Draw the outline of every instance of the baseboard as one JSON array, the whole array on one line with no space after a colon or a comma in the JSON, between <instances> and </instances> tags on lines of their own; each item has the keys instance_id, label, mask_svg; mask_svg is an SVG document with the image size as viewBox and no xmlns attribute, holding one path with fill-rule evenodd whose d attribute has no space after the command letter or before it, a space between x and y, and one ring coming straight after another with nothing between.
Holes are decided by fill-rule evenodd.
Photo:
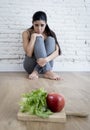
<instances>
[{"instance_id":1,"label":"baseboard","mask_svg":"<svg viewBox=\"0 0 90 130\"><path fill-rule=\"evenodd\" d=\"M65 63L61 63L55 62L54 64L53 71L58 71L56 72L63 71L90 71L90 64L88 63L82 63L84 62L80 63L69 63L71 62L67 63L69 62ZM7 65L3 64L1 65L0 66L0 72L14 71L21 71L19 72L24 71L25 71L22 64L5 64Z\"/></svg>"}]
</instances>

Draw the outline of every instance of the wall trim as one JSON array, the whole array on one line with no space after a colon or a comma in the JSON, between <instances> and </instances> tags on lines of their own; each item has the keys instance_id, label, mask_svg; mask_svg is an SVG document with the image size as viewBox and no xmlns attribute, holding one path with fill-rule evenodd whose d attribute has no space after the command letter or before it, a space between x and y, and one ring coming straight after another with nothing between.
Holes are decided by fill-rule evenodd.
<instances>
[{"instance_id":1,"label":"wall trim","mask_svg":"<svg viewBox=\"0 0 90 130\"><path fill-rule=\"evenodd\" d=\"M69 62L64 63L66 62L62 63L55 62L53 69L53 71L58 71L56 72L63 71L90 71L90 64L88 63L83 63L85 62L79 63L69 63L71 62L67 63ZM9 64L5 64L7 65L3 64L1 65L0 66L0 72L7 72L11 71L9 72L13 71L17 72L15 71L19 72L20 70L20 72L25 71L22 64L11 64L13 65Z\"/></svg>"}]
</instances>

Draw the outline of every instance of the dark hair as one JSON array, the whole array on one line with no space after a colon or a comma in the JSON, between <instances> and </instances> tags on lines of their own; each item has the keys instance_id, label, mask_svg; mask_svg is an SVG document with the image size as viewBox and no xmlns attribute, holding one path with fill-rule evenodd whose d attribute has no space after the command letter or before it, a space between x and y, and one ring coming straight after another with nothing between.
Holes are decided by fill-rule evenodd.
<instances>
[{"instance_id":1,"label":"dark hair","mask_svg":"<svg viewBox=\"0 0 90 130\"><path fill-rule=\"evenodd\" d=\"M32 22L39 20L42 20L46 22L45 33L49 36L51 36L55 38L55 40L59 47L59 54L61 54L61 50L58 42L55 34L49 27L47 23L47 16L45 12L41 11L36 11L38 12L35 12L32 18ZM33 25L32 27L29 29L33 29Z\"/></svg>"},{"instance_id":2,"label":"dark hair","mask_svg":"<svg viewBox=\"0 0 90 130\"><path fill-rule=\"evenodd\" d=\"M42 11L39 11L35 13L34 14L32 18L32 22L36 21L37 20L42 20L46 22L47 24L47 17L46 13Z\"/></svg>"}]
</instances>

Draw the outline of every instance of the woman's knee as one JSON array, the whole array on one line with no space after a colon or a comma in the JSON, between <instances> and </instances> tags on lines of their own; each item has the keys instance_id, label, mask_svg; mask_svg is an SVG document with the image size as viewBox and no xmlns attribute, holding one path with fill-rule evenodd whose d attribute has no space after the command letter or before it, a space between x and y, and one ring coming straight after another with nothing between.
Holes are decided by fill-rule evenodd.
<instances>
[{"instance_id":1,"label":"woman's knee","mask_svg":"<svg viewBox=\"0 0 90 130\"><path fill-rule=\"evenodd\" d=\"M45 42L45 44L47 55L48 55L55 51L55 43L56 45L55 40L53 37L49 36L48 37Z\"/></svg>"},{"instance_id":2,"label":"woman's knee","mask_svg":"<svg viewBox=\"0 0 90 130\"><path fill-rule=\"evenodd\" d=\"M44 42L44 40L41 36L37 36L39 37L36 37L36 39L35 43L38 43L36 42L40 43Z\"/></svg>"},{"instance_id":3,"label":"woman's knee","mask_svg":"<svg viewBox=\"0 0 90 130\"><path fill-rule=\"evenodd\" d=\"M48 47L54 49L55 49L55 43L56 45L55 40L52 36L48 36L45 42L46 49Z\"/></svg>"},{"instance_id":4,"label":"woman's knee","mask_svg":"<svg viewBox=\"0 0 90 130\"><path fill-rule=\"evenodd\" d=\"M47 42L51 43L51 42L55 43L55 38L51 36L48 36L46 40Z\"/></svg>"}]
</instances>

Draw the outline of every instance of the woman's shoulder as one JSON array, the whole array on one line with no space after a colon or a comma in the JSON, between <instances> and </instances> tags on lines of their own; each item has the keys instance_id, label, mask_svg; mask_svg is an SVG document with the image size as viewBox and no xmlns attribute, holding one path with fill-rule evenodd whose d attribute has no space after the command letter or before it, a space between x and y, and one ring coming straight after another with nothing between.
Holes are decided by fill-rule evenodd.
<instances>
[{"instance_id":1,"label":"woman's shoulder","mask_svg":"<svg viewBox=\"0 0 90 130\"><path fill-rule=\"evenodd\" d=\"M26 31L30 33L34 32L33 31L33 29L32 28L28 28Z\"/></svg>"},{"instance_id":2,"label":"woman's shoulder","mask_svg":"<svg viewBox=\"0 0 90 130\"><path fill-rule=\"evenodd\" d=\"M30 28L27 29L22 32L23 33L31 33L33 30Z\"/></svg>"},{"instance_id":3,"label":"woman's shoulder","mask_svg":"<svg viewBox=\"0 0 90 130\"><path fill-rule=\"evenodd\" d=\"M30 28L26 29L26 30L22 32L22 36L29 37L30 38L33 31L33 29Z\"/></svg>"},{"instance_id":4,"label":"woman's shoulder","mask_svg":"<svg viewBox=\"0 0 90 130\"><path fill-rule=\"evenodd\" d=\"M26 30L22 32L22 37L24 38L28 38L29 36L28 32Z\"/></svg>"}]
</instances>

